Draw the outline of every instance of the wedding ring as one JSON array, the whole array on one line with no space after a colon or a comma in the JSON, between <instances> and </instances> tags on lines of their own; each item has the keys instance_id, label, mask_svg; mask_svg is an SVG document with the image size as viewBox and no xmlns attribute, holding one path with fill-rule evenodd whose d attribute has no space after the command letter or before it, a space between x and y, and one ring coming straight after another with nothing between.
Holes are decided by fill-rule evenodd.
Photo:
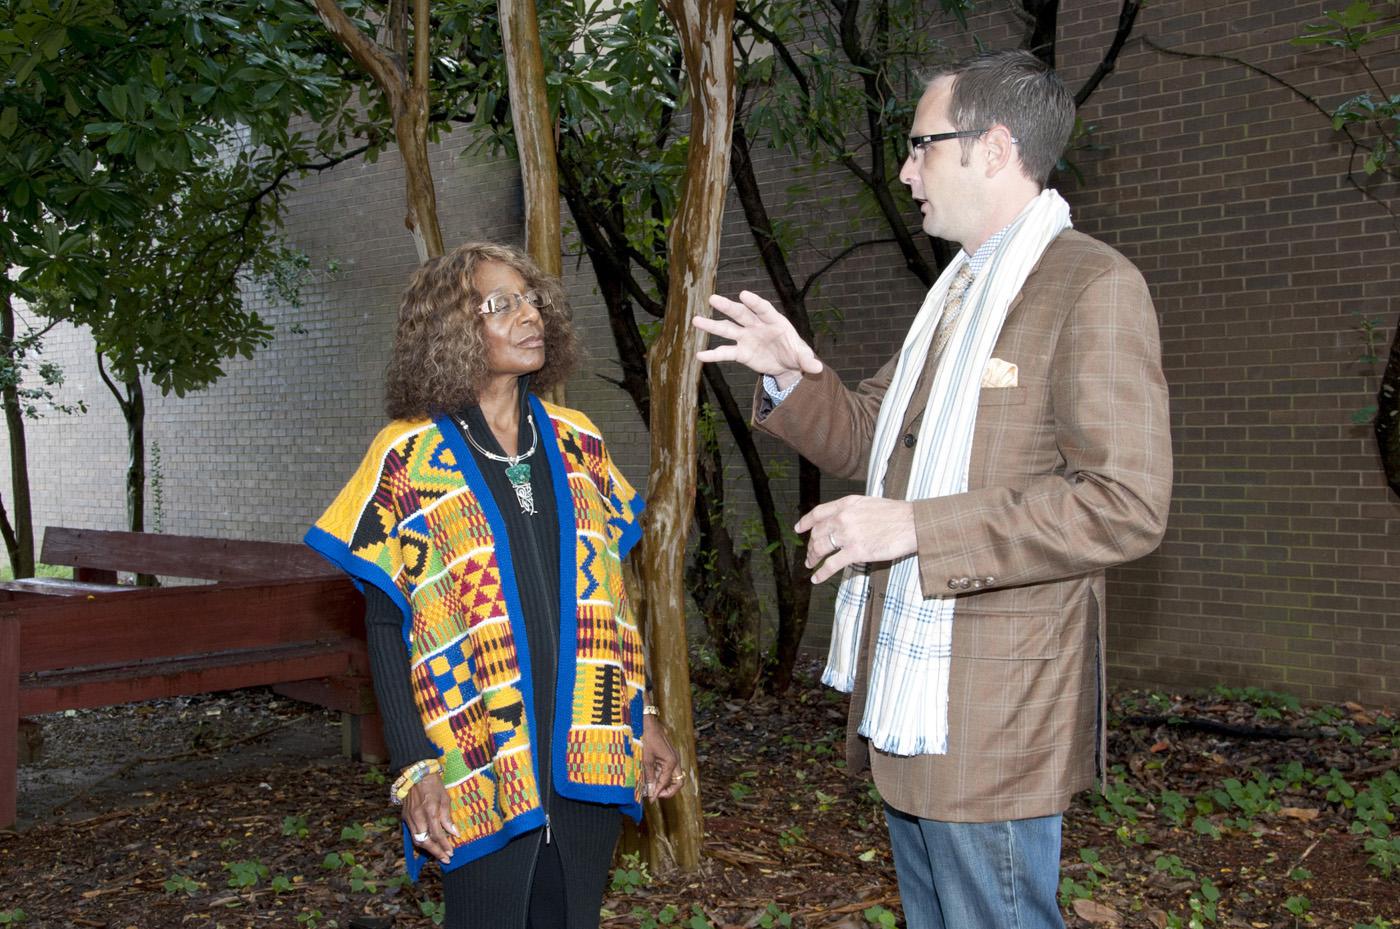
<instances>
[{"instance_id":1,"label":"wedding ring","mask_svg":"<svg viewBox=\"0 0 1400 929\"><path fill-rule=\"evenodd\" d=\"M684 782L686 775L684 771L678 771L672 776L671 781L674 783L680 783Z\"/></svg>"},{"instance_id":2,"label":"wedding ring","mask_svg":"<svg viewBox=\"0 0 1400 929\"><path fill-rule=\"evenodd\" d=\"M417 843L421 843L427 841L429 837L429 832L413 833L412 836L413 840Z\"/></svg>"},{"instance_id":3,"label":"wedding ring","mask_svg":"<svg viewBox=\"0 0 1400 929\"><path fill-rule=\"evenodd\" d=\"M829 530L828 535L828 539L833 551L838 551L842 548L836 541L834 537L834 531Z\"/></svg>"}]
</instances>

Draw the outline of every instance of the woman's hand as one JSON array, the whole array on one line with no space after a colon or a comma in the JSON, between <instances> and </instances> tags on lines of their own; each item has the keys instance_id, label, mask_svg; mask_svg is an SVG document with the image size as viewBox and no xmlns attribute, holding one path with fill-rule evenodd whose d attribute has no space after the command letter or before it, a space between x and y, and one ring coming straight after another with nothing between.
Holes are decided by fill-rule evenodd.
<instances>
[{"instance_id":1,"label":"woman's hand","mask_svg":"<svg viewBox=\"0 0 1400 929\"><path fill-rule=\"evenodd\" d=\"M459 833L450 817L450 799L440 775L428 774L415 784L404 799L402 806L402 818L409 829L415 844L444 864L450 861L453 845L449 837L457 837Z\"/></svg>"},{"instance_id":2,"label":"woman's hand","mask_svg":"<svg viewBox=\"0 0 1400 929\"><path fill-rule=\"evenodd\" d=\"M643 759L644 795L652 799L666 799L677 793L683 786L685 775L680 769L679 758L669 739L663 726L655 715L644 715L642 741Z\"/></svg>"}]
</instances>

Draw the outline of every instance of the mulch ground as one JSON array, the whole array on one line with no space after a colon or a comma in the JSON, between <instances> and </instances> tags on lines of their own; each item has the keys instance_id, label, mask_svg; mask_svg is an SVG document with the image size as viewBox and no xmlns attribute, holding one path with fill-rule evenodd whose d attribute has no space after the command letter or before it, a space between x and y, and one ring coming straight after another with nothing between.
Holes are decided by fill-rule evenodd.
<instances>
[{"instance_id":1,"label":"mulch ground","mask_svg":"<svg viewBox=\"0 0 1400 929\"><path fill-rule=\"evenodd\" d=\"M259 746L280 738L333 746L335 718L257 690L45 717L42 760L22 770L20 830L0 833L0 927L277 927L433 926L439 892L431 869L417 886L401 879L396 820L386 805L383 770L335 758L290 761ZM1172 927L1217 926L1281 929L1400 925L1400 838L1390 833L1400 802L1400 723L1360 706L1296 706L1284 698L1251 690L1189 696L1123 692L1114 696L1109 747L1114 770L1104 793L1083 795L1065 817L1062 898L1068 926ZM845 700L806 679L785 696L733 703L701 691L696 713L707 840L698 873L654 875L633 861L616 870L602 920L611 929L792 926L849 929L898 925L898 895L878 795L868 783L849 780L841 769ZM63 765L94 769L105 778L95 784L59 770Z\"/></svg>"}]
</instances>

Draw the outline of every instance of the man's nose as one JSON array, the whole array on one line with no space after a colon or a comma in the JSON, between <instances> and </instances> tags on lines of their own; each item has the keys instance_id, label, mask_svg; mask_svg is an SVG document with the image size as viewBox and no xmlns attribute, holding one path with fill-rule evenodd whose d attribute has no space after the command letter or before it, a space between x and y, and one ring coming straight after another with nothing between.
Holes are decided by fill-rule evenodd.
<instances>
[{"instance_id":1,"label":"man's nose","mask_svg":"<svg viewBox=\"0 0 1400 929\"><path fill-rule=\"evenodd\" d=\"M914 156L911 154L906 157L899 173L899 179L902 183L912 186L913 181L917 174L917 171L914 165Z\"/></svg>"}]
</instances>

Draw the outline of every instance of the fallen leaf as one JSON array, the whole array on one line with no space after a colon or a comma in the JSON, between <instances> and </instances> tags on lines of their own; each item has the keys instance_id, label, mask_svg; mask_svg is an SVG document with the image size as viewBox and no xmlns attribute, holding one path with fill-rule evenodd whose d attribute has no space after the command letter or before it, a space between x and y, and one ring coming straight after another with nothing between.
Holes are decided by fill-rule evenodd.
<instances>
[{"instance_id":1,"label":"fallen leaf","mask_svg":"<svg viewBox=\"0 0 1400 929\"><path fill-rule=\"evenodd\" d=\"M1312 821L1318 818L1321 811L1311 808L1284 807L1279 809L1279 815L1302 821Z\"/></svg>"},{"instance_id":2,"label":"fallen leaf","mask_svg":"<svg viewBox=\"0 0 1400 929\"><path fill-rule=\"evenodd\" d=\"M1153 753L1159 753L1167 750L1171 747L1171 743L1167 740L1164 739L1157 742L1148 750Z\"/></svg>"},{"instance_id":3,"label":"fallen leaf","mask_svg":"<svg viewBox=\"0 0 1400 929\"><path fill-rule=\"evenodd\" d=\"M1116 927L1121 925L1122 917L1116 910L1090 899L1076 899L1073 904L1073 908L1077 916L1095 925L1099 925Z\"/></svg>"},{"instance_id":4,"label":"fallen leaf","mask_svg":"<svg viewBox=\"0 0 1400 929\"><path fill-rule=\"evenodd\" d=\"M1165 929L1167 922L1167 915L1165 911L1156 908L1146 910L1143 915L1152 925L1156 929Z\"/></svg>"}]
</instances>

